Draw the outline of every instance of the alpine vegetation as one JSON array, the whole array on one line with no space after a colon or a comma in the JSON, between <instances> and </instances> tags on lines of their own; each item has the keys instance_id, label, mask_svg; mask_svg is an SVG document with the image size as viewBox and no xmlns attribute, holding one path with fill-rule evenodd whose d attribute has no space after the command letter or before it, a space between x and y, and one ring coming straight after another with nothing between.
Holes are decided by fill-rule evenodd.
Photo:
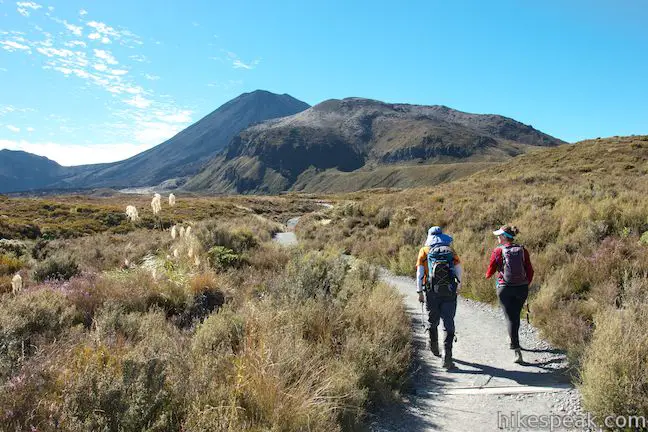
<instances>
[{"instance_id":1,"label":"alpine vegetation","mask_svg":"<svg viewBox=\"0 0 648 432\"><path fill-rule=\"evenodd\" d=\"M139 220L139 216L138 211L136 207L129 204L126 208L126 214L128 218L131 222L135 222Z\"/></svg>"},{"instance_id":2,"label":"alpine vegetation","mask_svg":"<svg viewBox=\"0 0 648 432\"><path fill-rule=\"evenodd\" d=\"M17 294L22 290L23 286L23 280L20 274L16 274L12 279L11 281L12 289L13 294Z\"/></svg>"},{"instance_id":3,"label":"alpine vegetation","mask_svg":"<svg viewBox=\"0 0 648 432\"><path fill-rule=\"evenodd\" d=\"M171 193L168 198L169 204L171 207L175 206L176 202L176 196L172 193Z\"/></svg>"},{"instance_id":4,"label":"alpine vegetation","mask_svg":"<svg viewBox=\"0 0 648 432\"><path fill-rule=\"evenodd\" d=\"M151 204L152 210L154 215L158 215L158 214L161 210L161 195L158 193L156 193L153 198L151 202Z\"/></svg>"},{"instance_id":5,"label":"alpine vegetation","mask_svg":"<svg viewBox=\"0 0 648 432\"><path fill-rule=\"evenodd\" d=\"M171 236L173 240L175 240L177 236L177 227L175 224L171 229Z\"/></svg>"}]
</instances>

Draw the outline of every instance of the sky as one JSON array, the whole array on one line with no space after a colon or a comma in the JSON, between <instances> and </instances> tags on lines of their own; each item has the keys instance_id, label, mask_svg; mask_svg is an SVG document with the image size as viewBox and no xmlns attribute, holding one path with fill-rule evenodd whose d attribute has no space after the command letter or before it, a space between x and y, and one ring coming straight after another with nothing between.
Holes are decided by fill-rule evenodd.
<instances>
[{"instance_id":1,"label":"sky","mask_svg":"<svg viewBox=\"0 0 648 432\"><path fill-rule=\"evenodd\" d=\"M288 1L54 0L20 1L0 0L0 147L40 154L67 166L121 160L160 143L241 93L260 89L289 94L312 105L331 98L364 97L391 102L449 106L462 111L505 115L569 142L599 137L648 133L648 2L641 0L546 0L533 2L516 0L332 1Z\"/></svg>"}]
</instances>

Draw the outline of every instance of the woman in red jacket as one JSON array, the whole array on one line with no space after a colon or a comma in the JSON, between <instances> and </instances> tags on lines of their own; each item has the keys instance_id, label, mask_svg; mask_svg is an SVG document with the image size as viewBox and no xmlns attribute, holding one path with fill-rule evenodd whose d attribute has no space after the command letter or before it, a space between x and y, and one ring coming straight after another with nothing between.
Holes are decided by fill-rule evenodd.
<instances>
[{"instance_id":1,"label":"woman in red jacket","mask_svg":"<svg viewBox=\"0 0 648 432\"><path fill-rule=\"evenodd\" d=\"M498 237L499 244L492 253L486 275L488 279L498 272L497 283L497 294L506 318L510 342L510 348L514 350L514 361L519 364L523 363L519 339L520 315L524 304L528 296L529 286L533 279L534 273L529 254L525 248L514 241L519 231L515 226L505 225L492 233Z\"/></svg>"}]
</instances>

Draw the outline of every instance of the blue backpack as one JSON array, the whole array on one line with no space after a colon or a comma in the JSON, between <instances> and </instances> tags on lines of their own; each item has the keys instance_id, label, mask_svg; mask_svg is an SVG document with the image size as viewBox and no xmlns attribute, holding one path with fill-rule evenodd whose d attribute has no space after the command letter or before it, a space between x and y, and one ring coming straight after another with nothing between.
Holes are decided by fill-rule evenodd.
<instances>
[{"instance_id":1,"label":"blue backpack","mask_svg":"<svg viewBox=\"0 0 648 432\"><path fill-rule=\"evenodd\" d=\"M428 253L427 259L428 265L428 273L427 277L429 290L436 295L442 297L452 297L456 296L457 284L457 280L454 269L454 254L452 250L449 246L439 246L431 247Z\"/></svg>"}]
</instances>

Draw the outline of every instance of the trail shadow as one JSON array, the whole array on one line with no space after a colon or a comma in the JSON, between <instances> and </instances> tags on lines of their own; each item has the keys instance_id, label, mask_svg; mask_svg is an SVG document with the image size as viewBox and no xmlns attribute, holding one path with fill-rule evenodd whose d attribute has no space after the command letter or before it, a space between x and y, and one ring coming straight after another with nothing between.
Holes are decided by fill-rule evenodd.
<instances>
[{"instance_id":1,"label":"trail shadow","mask_svg":"<svg viewBox=\"0 0 648 432\"><path fill-rule=\"evenodd\" d=\"M455 359L455 363L479 370L482 374L491 376L497 378L501 378L511 380L520 385L531 386L550 386L553 384L559 384L563 385L570 382L567 376L563 373L561 369L543 369L548 371L544 373L527 371L513 370L508 370L492 366ZM476 374L473 370L455 369L452 373L459 374L463 373L468 374ZM537 364L530 363L526 366L534 366L541 367Z\"/></svg>"},{"instance_id":2,"label":"trail shadow","mask_svg":"<svg viewBox=\"0 0 648 432\"><path fill-rule=\"evenodd\" d=\"M522 347L521 349L523 352L538 353L542 353L558 355L565 355L565 351L558 349L527 349Z\"/></svg>"}]
</instances>

